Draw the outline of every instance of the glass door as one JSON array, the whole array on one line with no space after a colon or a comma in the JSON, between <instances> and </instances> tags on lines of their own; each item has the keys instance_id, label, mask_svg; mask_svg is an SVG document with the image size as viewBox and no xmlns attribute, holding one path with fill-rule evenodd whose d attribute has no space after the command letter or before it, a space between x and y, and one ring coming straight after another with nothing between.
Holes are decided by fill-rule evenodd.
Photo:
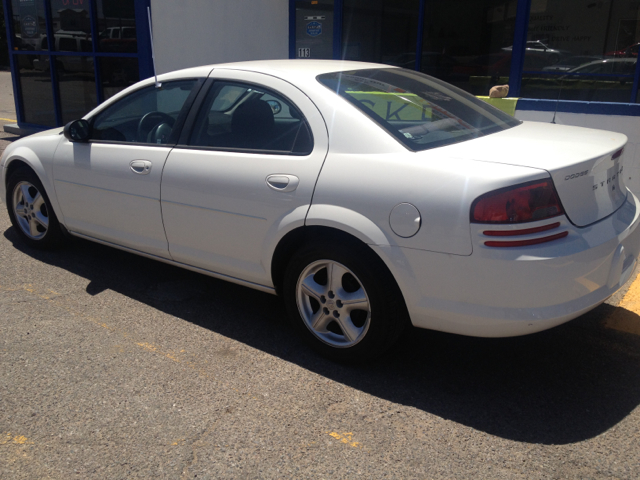
<instances>
[{"instance_id":1,"label":"glass door","mask_svg":"<svg viewBox=\"0 0 640 480\"><path fill-rule=\"evenodd\" d=\"M326 59L333 59L334 19L334 0L312 0L310 1L295 1L295 58Z\"/></svg>"}]
</instances>

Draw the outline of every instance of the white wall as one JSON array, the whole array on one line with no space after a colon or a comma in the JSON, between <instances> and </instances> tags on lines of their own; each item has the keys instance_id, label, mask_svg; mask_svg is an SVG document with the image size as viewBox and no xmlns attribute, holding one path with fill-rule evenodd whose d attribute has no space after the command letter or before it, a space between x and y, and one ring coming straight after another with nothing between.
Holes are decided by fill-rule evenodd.
<instances>
[{"instance_id":1,"label":"white wall","mask_svg":"<svg viewBox=\"0 0 640 480\"><path fill-rule=\"evenodd\" d=\"M248 60L288 58L289 6L288 0L183 0L175 2L169 2L165 0L151 0L152 19L154 34L154 44L157 73L163 73L182 68L215 63Z\"/></svg>"},{"instance_id":2,"label":"white wall","mask_svg":"<svg viewBox=\"0 0 640 480\"><path fill-rule=\"evenodd\" d=\"M623 163L626 174L625 183L636 196L640 197L640 123L640 117L628 116L581 114L557 112L555 119L556 124L579 126L623 133L628 137L628 143L625 149ZM516 119L551 123L555 112L524 111L516 111Z\"/></svg>"}]
</instances>

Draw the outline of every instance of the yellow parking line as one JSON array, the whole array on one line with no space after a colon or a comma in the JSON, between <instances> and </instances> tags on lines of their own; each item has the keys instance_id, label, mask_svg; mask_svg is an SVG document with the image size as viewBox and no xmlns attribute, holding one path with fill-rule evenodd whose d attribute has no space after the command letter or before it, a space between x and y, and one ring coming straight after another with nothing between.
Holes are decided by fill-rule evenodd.
<instances>
[{"instance_id":1,"label":"yellow parking line","mask_svg":"<svg viewBox=\"0 0 640 480\"><path fill-rule=\"evenodd\" d=\"M4 118L0 118L0 120L5 121L13 122L17 122L17 120L13 119Z\"/></svg>"},{"instance_id":2,"label":"yellow parking line","mask_svg":"<svg viewBox=\"0 0 640 480\"><path fill-rule=\"evenodd\" d=\"M637 335L640 335L640 275L632 284L619 305L616 309L605 321L605 327Z\"/></svg>"}]
</instances>

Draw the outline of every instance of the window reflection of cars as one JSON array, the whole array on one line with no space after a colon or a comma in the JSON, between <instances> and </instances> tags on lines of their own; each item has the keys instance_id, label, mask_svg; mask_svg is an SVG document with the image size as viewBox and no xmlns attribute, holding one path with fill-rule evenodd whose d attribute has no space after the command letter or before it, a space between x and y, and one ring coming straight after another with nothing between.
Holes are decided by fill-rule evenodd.
<instances>
[{"instance_id":1,"label":"window reflection of cars","mask_svg":"<svg viewBox=\"0 0 640 480\"><path fill-rule=\"evenodd\" d=\"M54 33L55 42L54 50L62 52L92 52L92 42L89 36L83 33L80 35ZM56 68L59 73L66 72L73 73L84 72L89 73L94 71L93 63L88 57L78 56L67 56L61 55L56 57ZM49 55L42 55L34 59L33 64L35 69L43 71L48 71L50 67ZM41 40L41 49L45 50L49 49L48 36L43 36Z\"/></svg>"},{"instance_id":2,"label":"window reflection of cars","mask_svg":"<svg viewBox=\"0 0 640 480\"><path fill-rule=\"evenodd\" d=\"M638 51L640 47L640 42L635 44L627 47L620 50L608 52L605 54L606 56L621 57L638 57Z\"/></svg>"},{"instance_id":3,"label":"window reflection of cars","mask_svg":"<svg viewBox=\"0 0 640 480\"><path fill-rule=\"evenodd\" d=\"M538 87L545 85L549 89L558 89L557 98L564 100L618 102L629 102L637 60L633 58L609 58L601 60L590 62L570 70L562 75L544 79L537 79Z\"/></svg>"},{"instance_id":4,"label":"window reflection of cars","mask_svg":"<svg viewBox=\"0 0 640 480\"><path fill-rule=\"evenodd\" d=\"M635 70L637 59L633 58L613 58L594 61L580 66L576 68L569 70L566 75L559 77L563 80L575 79L582 80L595 80L627 82L633 82L633 77ZM602 75L613 75L613 77L605 77Z\"/></svg>"},{"instance_id":5,"label":"window reflection of cars","mask_svg":"<svg viewBox=\"0 0 640 480\"><path fill-rule=\"evenodd\" d=\"M503 76L509 76L511 67L511 53L504 52L478 56L468 63L457 67L453 70L459 73L466 73L467 75L496 77ZM549 65L549 58L535 53L526 52L524 62L524 70L540 70Z\"/></svg>"},{"instance_id":6,"label":"window reflection of cars","mask_svg":"<svg viewBox=\"0 0 640 480\"><path fill-rule=\"evenodd\" d=\"M437 52L423 52L421 58L420 72L448 81L452 81L452 77L455 67L460 63L454 58L445 54ZM416 53L410 52L395 56L384 62L391 65L398 66L403 68L414 69L415 65Z\"/></svg>"},{"instance_id":7,"label":"window reflection of cars","mask_svg":"<svg viewBox=\"0 0 640 480\"><path fill-rule=\"evenodd\" d=\"M99 38L100 50L104 52L118 52L122 53L126 52L133 53L137 52L137 47L136 28L131 26L129 27L124 26L122 27L111 27L107 28L99 34Z\"/></svg>"},{"instance_id":8,"label":"window reflection of cars","mask_svg":"<svg viewBox=\"0 0 640 480\"><path fill-rule=\"evenodd\" d=\"M561 50L552 48L537 39L536 41L526 41L526 48L527 52L535 52L548 57L550 63L553 64L558 62L562 56L568 55L572 54L565 50ZM502 48L503 51L512 51L512 46Z\"/></svg>"},{"instance_id":9,"label":"window reflection of cars","mask_svg":"<svg viewBox=\"0 0 640 480\"><path fill-rule=\"evenodd\" d=\"M603 60L601 57L593 56L575 56L562 59L562 61L555 65L547 66L542 69L543 71L556 72L567 72L579 66L599 60Z\"/></svg>"}]
</instances>

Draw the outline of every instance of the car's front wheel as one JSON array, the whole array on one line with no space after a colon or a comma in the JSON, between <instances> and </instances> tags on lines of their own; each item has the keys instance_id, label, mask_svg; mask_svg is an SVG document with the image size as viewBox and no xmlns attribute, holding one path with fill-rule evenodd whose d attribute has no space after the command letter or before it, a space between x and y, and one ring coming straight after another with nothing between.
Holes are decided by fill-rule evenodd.
<instances>
[{"instance_id":1,"label":"car's front wheel","mask_svg":"<svg viewBox=\"0 0 640 480\"><path fill-rule=\"evenodd\" d=\"M285 274L283 293L288 312L294 326L307 342L322 355L338 361L363 361L380 355L394 343L408 323L405 305L394 279L379 258L371 251L364 251L369 247L355 248L351 245L336 244L330 245L313 244L302 248L292 258Z\"/></svg>"},{"instance_id":2,"label":"car's front wheel","mask_svg":"<svg viewBox=\"0 0 640 480\"><path fill-rule=\"evenodd\" d=\"M42 184L36 175L30 170L21 168L12 173L7 184L7 195L6 202L10 219L18 234L25 243L33 247L46 249L59 246L64 239L61 228Z\"/></svg>"}]
</instances>

